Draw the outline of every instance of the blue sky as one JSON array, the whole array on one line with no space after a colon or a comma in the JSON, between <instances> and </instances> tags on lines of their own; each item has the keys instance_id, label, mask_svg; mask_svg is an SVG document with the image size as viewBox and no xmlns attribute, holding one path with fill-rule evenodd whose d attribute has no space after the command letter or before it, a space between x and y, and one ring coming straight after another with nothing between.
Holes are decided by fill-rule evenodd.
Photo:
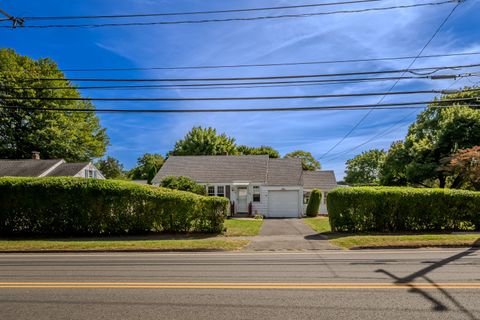
<instances>
[{"instance_id":1,"label":"blue sky","mask_svg":"<svg viewBox=\"0 0 480 320\"><path fill-rule=\"evenodd\" d=\"M417 54L455 4L437 6L355 14L344 14L304 18L203 24L83 29L0 29L0 46L12 48L19 53L34 58L49 57L56 61L62 69L74 68L125 67L157 67L317 61L339 59L409 56ZM273 113L212 114L100 114L101 124L106 127L111 140L107 154L116 157L128 168L133 167L138 157L147 152L164 154L194 126L211 126L235 138L238 144L272 146L284 154L297 149L307 150L318 158L340 140L368 111L329 111ZM15 16L81 15L192 11L291 5L290 1L150 0L88 0L76 1L42 0L18 0L0 3L0 7ZM352 134L328 155L320 160L324 169L334 169L339 180L344 176L345 161L362 151L374 148L387 148L393 141L403 138L410 123L415 120L417 111L403 110L374 110ZM326 73L407 68L411 60L378 62L278 67L201 70L165 70L81 73L67 72L67 76L114 77L146 78L151 77L225 77ZM187 90L83 91L83 96L108 97L189 97L322 94L385 91L391 87L392 82L371 82L362 84L250 89ZM480 51L480 0L470 0L461 5L424 53L425 55L458 52ZM377 103L380 97L359 98L257 101L211 102L96 102L96 107L189 108L271 107ZM467 79L459 81L401 81L395 90L413 90L454 88L472 84ZM479 63L480 56L449 58L419 59L413 67L452 65ZM274 14L329 11L335 9L353 9L349 6L344 6L278 11ZM420 3L416 1L385 0L377 4L354 5L354 8ZM387 97L384 102L430 100L432 95L406 97ZM373 138L401 119L405 119L385 134L354 150L349 150ZM294 4L321 3L327 0L306 0ZM261 14L236 13L228 16L252 16ZM152 18L146 21L166 20L166 18ZM176 21L182 17L168 18ZM227 17L223 14L214 17Z\"/></svg>"}]
</instances>

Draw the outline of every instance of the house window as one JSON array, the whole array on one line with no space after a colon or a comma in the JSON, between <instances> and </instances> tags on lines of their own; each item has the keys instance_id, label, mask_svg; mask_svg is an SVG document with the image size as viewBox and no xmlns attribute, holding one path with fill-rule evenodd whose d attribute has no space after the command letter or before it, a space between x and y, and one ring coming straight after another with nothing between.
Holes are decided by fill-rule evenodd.
<instances>
[{"instance_id":1,"label":"house window","mask_svg":"<svg viewBox=\"0 0 480 320\"><path fill-rule=\"evenodd\" d=\"M93 178L94 176L94 170L92 170L86 169L85 172L85 178Z\"/></svg>"},{"instance_id":2,"label":"house window","mask_svg":"<svg viewBox=\"0 0 480 320\"><path fill-rule=\"evenodd\" d=\"M215 196L215 187L213 186L208 186L207 193L208 191L208 196Z\"/></svg>"},{"instance_id":3,"label":"house window","mask_svg":"<svg viewBox=\"0 0 480 320\"><path fill-rule=\"evenodd\" d=\"M308 204L310 197L310 192L306 192L304 193L303 202L304 204Z\"/></svg>"},{"instance_id":4,"label":"house window","mask_svg":"<svg viewBox=\"0 0 480 320\"><path fill-rule=\"evenodd\" d=\"M260 202L261 200L260 191L260 187L258 186L253 186L253 202Z\"/></svg>"},{"instance_id":5,"label":"house window","mask_svg":"<svg viewBox=\"0 0 480 320\"><path fill-rule=\"evenodd\" d=\"M217 186L217 196L222 197L226 196L225 195L225 187L223 186Z\"/></svg>"}]
</instances>

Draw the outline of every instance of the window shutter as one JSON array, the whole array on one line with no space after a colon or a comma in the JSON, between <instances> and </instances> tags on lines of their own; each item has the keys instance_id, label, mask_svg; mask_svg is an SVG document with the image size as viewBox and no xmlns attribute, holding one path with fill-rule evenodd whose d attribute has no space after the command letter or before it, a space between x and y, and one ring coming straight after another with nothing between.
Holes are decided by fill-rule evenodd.
<instances>
[{"instance_id":1,"label":"window shutter","mask_svg":"<svg viewBox=\"0 0 480 320\"><path fill-rule=\"evenodd\" d=\"M229 200L230 198L230 185L226 185L225 188L225 195Z\"/></svg>"}]
</instances>

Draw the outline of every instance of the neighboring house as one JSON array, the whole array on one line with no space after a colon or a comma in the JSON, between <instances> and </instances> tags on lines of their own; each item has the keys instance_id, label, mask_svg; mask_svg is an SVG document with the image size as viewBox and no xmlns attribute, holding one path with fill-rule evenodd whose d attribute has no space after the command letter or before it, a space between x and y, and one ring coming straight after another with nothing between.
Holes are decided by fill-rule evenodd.
<instances>
[{"instance_id":1,"label":"neighboring house","mask_svg":"<svg viewBox=\"0 0 480 320\"><path fill-rule=\"evenodd\" d=\"M309 193L312 189L320 189L325 194L336 186L335 177L333 171L319 171L311 172L303 171L300 159L271 159L267 156L170 156L152 181L154 185L159 185L162 179L167 176L186 176L201 184L206 186L207 194L211 196L224 196L230 199L233 209L233 213L248 213L251 204L251 214L258 214L268 217L301 217L304 212L304 197L308 197Z\"/></svg>"},{"instance_id":2,"label":"neighboring house","mask_svg":"<svg viewBox=\"0 0 480 320\"><path fill-rule=\"evenodd\" d=\"M38 153L33 153L32 159L18 160L0 160L0 177L6 176L17 177L47 177L58 176L56 177L64 176L88 178L101 179L105 179L101 172L90 162L74 163L67 163L64 159L41 160Z\"/></svg>"}]
</instances>

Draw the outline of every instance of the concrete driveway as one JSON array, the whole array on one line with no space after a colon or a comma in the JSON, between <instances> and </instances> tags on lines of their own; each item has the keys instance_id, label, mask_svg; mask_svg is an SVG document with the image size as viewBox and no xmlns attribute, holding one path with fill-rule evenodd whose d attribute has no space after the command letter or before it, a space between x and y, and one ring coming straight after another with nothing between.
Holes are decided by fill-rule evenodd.
<instances>
[{"instance_id":1,"label":"concrete driveway","mask_svg":"<svg viewBox=\"0 0 480 320\"><path fill-rule=\"evenodd\" d=\"M300 219L265 219L263 222L262 228L258 236L252 238L252 242L247 246L246 250L253 251L294 251L339 249L338 248L330 244L326 237L318 234Z\"/></svg>"}]
</instances>

